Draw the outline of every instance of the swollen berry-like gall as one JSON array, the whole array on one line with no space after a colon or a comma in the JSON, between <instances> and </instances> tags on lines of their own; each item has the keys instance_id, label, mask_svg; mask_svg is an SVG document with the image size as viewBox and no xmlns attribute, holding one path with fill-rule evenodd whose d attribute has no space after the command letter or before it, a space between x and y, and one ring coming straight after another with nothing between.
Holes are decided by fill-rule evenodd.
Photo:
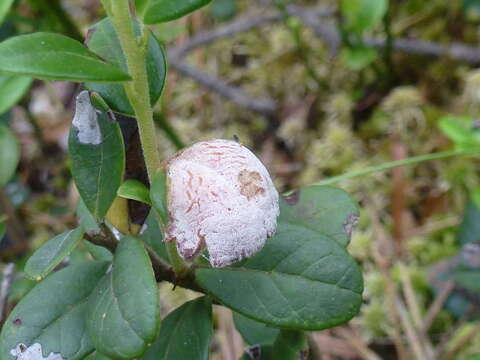
<instances>
[{"instance_id":1,"label":"swollen berry-like gall","mask_svg":"<svg viewBox=\"0 0 480 360\"><path fill-rule=\"evenodd\" d=\"M167 200L169 219L166 229L165 241L176 241L178 252L186 259L190 259L207 247L211 265L215 267L224 267L245 258L251 257L263 247L267 238L273 236L276 230L279 207L279 196L266 168L252 152L237 142L219 139L197 143L175 155L166 163L167 191Z\"/></svg>"}]
</instances>

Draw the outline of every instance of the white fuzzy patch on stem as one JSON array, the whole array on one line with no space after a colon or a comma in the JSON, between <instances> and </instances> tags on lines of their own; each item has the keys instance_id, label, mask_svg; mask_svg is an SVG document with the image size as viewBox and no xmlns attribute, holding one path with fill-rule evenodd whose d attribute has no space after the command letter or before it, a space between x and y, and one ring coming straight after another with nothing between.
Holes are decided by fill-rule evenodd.
<instances>
[{"instance_id":1,"label":"white fuzzy patch on stem","mask_svg":"<svg viewBox=\"0 0 480 360\"><path fill-rule=\"evenodd\" d=\"M267 170L257 157L245 147L233 141L222 140L221 139L196 143L175 156L167 163L168 189L168 197L170 220L166 230L166 241L176 240L177 248L182 256L188 260L197 254L206 246L210 255L210 263L215 267L224 267L244 258L251 257L263 247L266 239L275 233L279 213L278 194Z\"/></svg>"},{"instance_id":2,"label":"white fuzzy patch on stem","mask_svg":"<svg viewBox=\"0 0 480 360\"><path fill-rule=\"evenodd\" d=\"M19 343L15 348L10 351L11 355L16 357L16 360L63 360L62 356L58 353L52 353L48 354L45 358L42 351L42 345L38 343L35 343L28 348L25 344Z\"/></svg>"},{"instance_id":3,"label":"white fuzzy patch on stem","mask_svg":"<svg viewBox=\"0 0 480 360\"><path fill-rule=\"evenodd\" d=\"M76 97L76 104L75 113L72 124L77 130L78 141L83 144L96 145L100 144L102 140L101 130L98 121L97 111L92 104L90 98L88 91L83 91Z\"/></svg>"}]
</instances>

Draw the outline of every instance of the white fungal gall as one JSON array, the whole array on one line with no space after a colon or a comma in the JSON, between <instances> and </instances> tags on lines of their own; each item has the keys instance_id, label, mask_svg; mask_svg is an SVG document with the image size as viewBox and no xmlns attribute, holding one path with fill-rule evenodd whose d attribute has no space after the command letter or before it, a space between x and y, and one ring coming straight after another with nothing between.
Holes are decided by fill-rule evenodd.
<instances>
[{"instance_id":1,"label":"white fungal gall","mask_svg":"<svg viewBox=\"0 0 480 360\"><path fill-rule=\"evenodd\" d=\"M279 213L278 194L267 170L257 157L245 147L233 141L218 139L197 143L174 156L167 164L166 169L168 188L169 223L166 230L166 241L176 241L179 252L184 258L189 259L196 255L206 246L209 252L211 265L215 267L224 267L244 258L251 257L263 247L266 239L275 233Z\"/></svg>"},{"instance_id":2,"label":"white fungal gall","mask_svg":"<svg viewBox=\"0 0 480 360\"><path fill-rule=\"evenodd\" d=\"M42 345L38 343L35 343L28 348L25 344L19 343L15 348L10 351L11 355L16 357L16 360L63 360L62 356L58 353L52 353L48 354L45 358L42 351Z\"/></svg>"},{"instance_id":3,"label":"white fungal gall","mask_svg":"<svg viewBox=\"0 0 480 360\"><path fill-rule=\"evenodd\" d=\"M75 112L72 124L77 130L78 141L83 144L94 145L100 144L102 140L101 130L99 125L97 111L93 105L92 105L88 91L81 91L76 99L76 103Z\"/></svg>"}]
</instances>

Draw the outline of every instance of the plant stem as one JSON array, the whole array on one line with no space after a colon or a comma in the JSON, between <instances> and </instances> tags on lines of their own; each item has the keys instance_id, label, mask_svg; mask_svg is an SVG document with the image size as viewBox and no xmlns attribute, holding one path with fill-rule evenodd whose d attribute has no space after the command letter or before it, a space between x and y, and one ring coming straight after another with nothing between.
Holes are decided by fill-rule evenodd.
<instances>
[{"instance_id":1,"label":"plant stem","mask_svg":"<svg viewBox=\"0 0 480 360\"><path fill-rule=\"evenodd\" d=\"M155 176L161 165L160 159L158 151L155 127L153 116L153 111L150 104L150 100L148 78L145 59L147 50L147 41L148 37L142 32L137 38L134 28L134 20L130 10L130 4L128 0L102 0L102 3L108 14L119 38L126 59L128 71L133 80L124 85L127 96L135 112L137 120L143 153L150 183L152 183ZM179 255L175 247L168 250L171 259L173 268L178 278L188 275L185 269L189 269L183 260Z\"/></svg>"},{"instance_id":2,"label":"plant stem","mask_svg":"<svg viewBox=\"0 0 480 360\"><path fill-rule=\"evenodd\" d=\"M480 150L458 150L456 151L452 151L440 152L422 155L400 160L388 162L375 166L332 177L312 184L314 186L320 186L332 184L345 180L364 175L366 175L400 166L411 165L428 161L452 157L464 155L476 155L480 154Z\"/></svg>"},{"instance_id":3,"label":"plant stem","mask_svg":"<svg viewBox=\"0 0 480 360\"><path fill-rule=\"evenodd\" d=\"M147 45L142 34L138 38L135 34L133 19L131 14L128 0L116 0L112 1L102 0L104 6L109 14L118 36L126 59L128 71L132 78L131 82L125 83L125 89L129 100L136 114L143 152L150 182L152 182L155 175L161 165L157 145L154 122L153 121L153 112L150 105L150 99L148 81L145 58Z\"/></svg>"}]
</instances>

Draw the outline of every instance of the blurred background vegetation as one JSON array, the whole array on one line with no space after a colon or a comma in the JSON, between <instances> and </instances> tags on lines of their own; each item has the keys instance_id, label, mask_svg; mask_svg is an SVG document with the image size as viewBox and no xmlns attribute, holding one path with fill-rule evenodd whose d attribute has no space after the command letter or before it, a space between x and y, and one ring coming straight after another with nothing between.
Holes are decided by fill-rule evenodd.
<instances>
[{"instance_id":1,"label":"blurred background vegetation","mask_svg":"<svg viewBox=\"0 0 480 360\"><path fill-rule=\"evenodd\" d=\"M156 113L161 152L165 160L183 146L201 140L216 138L237 138L261 157L282 192L349 172L418 155L449 151L480 152L480 49L480 0L359 0L329 1L214 0L211 5L186 18L152 28L168 50L170 67L167 84ZM353 178L334 184L350 191L360 204L362 215L348 249L363 266L366 287L361 314L345 326L310 334L310 344L319 351L318 359L480 359L480 214L479 155L448 157ZM4 306L0 286L0 312L7 313L35 284L21 275L24 262L33 250L74 223L78 196L71 180L66 144L78 84L27 80L8 86L8 76L0 75L0 123L8 125L21 144L21 161L16 175L0 192L0 270L4 271L2 284L13 278ZM59 32L83 41L89 26L105 16L98 0L18 0L0 27L0 39L35 31ZM246 346L237 332L227 309L216 309L216 335L211 359L238 359ZM197 295L177 289L161 299L164 315L182 301ZM81 261L87 253L78 248L67 261Z\"/></svg>"}]
</instances>

